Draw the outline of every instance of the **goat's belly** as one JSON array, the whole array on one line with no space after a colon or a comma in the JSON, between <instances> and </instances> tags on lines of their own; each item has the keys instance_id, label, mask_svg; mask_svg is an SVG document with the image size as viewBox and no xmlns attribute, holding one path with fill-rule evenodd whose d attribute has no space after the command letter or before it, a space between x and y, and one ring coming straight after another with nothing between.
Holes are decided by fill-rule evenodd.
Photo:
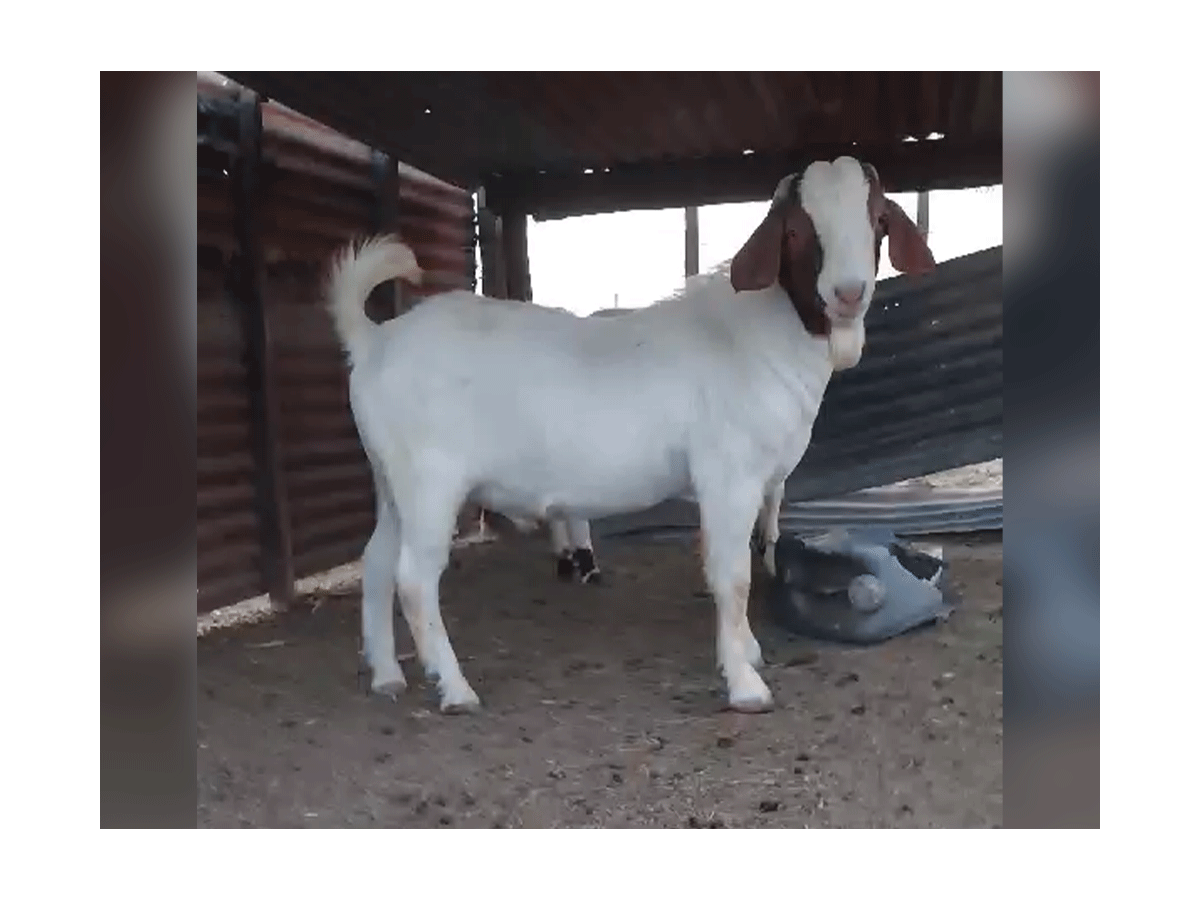
<instances>
[{"instance_id":1,"label":"goat's belly","mask_svg":"<svg viewBox=\"0 0 1200 900\"><path fill-rule=\"evenodd\" d=\"M538 478L536 472L518 471L499 473L480 484L472 493L473 502L506 515L541 518L560 516L589 519L646 509L666 499L680 495L689 489L686 467L678 461L667 461L658 466L590 467L557 472L554 467L546 467Z\"/></svg>"}]
</instances>

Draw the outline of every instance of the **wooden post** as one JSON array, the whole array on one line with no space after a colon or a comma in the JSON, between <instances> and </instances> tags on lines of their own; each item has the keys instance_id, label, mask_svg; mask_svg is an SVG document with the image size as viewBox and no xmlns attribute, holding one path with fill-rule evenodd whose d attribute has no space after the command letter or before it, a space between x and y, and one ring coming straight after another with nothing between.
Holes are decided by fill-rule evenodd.
<instances>
[{"instance_id":1,"label":"wooden post","mask_svg":"<svg viewBox=\"0 0 1200 900\"><path fill-rule=\"evenodd\" d=\"M926 190L918 193L917 202L917 226L922 236L927 239L929 230L929 194Z\"/></svg>"},{"instance_id":2,"label":"wooden post","mask_svg":"<svg viewBox=\"0 0 1200 900\"><path fill-rule=\"evenodd\" d=\"M398 214L399 173L396 160L388 154L373 150L371 161L372 180L375 187L375 199L370 212L370 229L373 234L387 233L394 229ZM368 313L377 312L379 319L393 318L401 312L401 305L394 280L378 286L372 293L367 304Z\"/></svg>"},{"instance_id":3,"label":"wooden post","mask_svg":"<svg viewBox=\"0 0 1200 900\"><path fill-rule=\"evenodd\" d=\"M503 298L507 296L507 288L502 241L502 221L487 205L486 190L481 188L478 195L478 239L480 251L482 274L482 291L485 296Z\"/></svg>"},{"instance_id":4,"label":"wooden post","mask_svg":"<svg viewBox=\"0 0 1200 900\"><path fill-rule=\"evenodd\" d=\"M507 210L502 214L501 229L501 240L506 278L506 296L511 299L526 301L532 301L532 293L528 251L528 240L527 235L528 217L524 212Z\"/></svg>"},{"instance_id":5,"label":"wooden post","mask_svg":"<svg viewBox=\"0 0 1200 900\"><path fill-rule=\"evenodd\" d=\"M262 120L260 99L252 94L239 102L239 154L233 178L236 231L239 249L235 289L246 341L245 354L253 455L255 460L256 504L260 530L262 577L274 605L287 607L294 601L295 582L291 530L280 438L280 415L273 342L263 286L263 261L259 207L261 200L261 152Z\"/></svg>"},{"instance_id":6,"label":"wooden post","mask_svg":"<svg viewBox=\"0 0 1200 900\"><path fill-rule=\"evenodd\" d=\"M690 277L698 274L699 270L698 208L694 206L685 207L685 277Z\"/></svg>"}]
</instances>

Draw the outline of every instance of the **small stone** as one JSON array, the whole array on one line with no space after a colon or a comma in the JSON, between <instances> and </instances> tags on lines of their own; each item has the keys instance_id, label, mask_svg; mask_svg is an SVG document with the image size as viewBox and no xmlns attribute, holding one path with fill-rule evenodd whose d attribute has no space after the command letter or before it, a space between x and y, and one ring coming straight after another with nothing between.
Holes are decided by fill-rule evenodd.
<instances>
[{"instance_id":1,"label":"small stone","mask_svg":"<svg viewBox=\"0 0 1200 900\"><path fill-rule=\"evenodd\" d=\"M807 666L815 664L819 659L818 654L812 651L802 651L791 658L783 664L787 667Z\"/></svg>"}]
</instances>

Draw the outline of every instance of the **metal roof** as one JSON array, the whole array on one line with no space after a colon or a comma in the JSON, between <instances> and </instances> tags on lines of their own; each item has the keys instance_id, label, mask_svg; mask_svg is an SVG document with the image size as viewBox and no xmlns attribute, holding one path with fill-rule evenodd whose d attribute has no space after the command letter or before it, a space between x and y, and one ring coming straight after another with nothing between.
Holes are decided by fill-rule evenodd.
<instances>
[{"instance_id":1,"label":"metal roof","mask_svg":"<svg viewBox=\"0 0 1200 900\"><path fill-rule=\"evenodd\" d=\"M573 72L545 73L228 72L238 82L410 164L467 189L486 186L488 199L544 217L636 207L685 205L765 198L780 178L806 160L850 152L875 163L888 190L978 186L1001 181L1001 79L998 72L715 73Z\"/></svg>"}]
</instances>

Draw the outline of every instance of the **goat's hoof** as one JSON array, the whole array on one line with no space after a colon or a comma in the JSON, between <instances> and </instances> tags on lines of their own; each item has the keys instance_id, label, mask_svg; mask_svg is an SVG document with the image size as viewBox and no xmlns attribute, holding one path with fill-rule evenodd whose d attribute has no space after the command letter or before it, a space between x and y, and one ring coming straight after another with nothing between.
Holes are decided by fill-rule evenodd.
<instances>
[{"instance_id":1,"label":"goat's hoof","mask_svg":"<svg viewBox=\"0 0 1200 900\"><path fill-rule=\"evenodd\" d=\"M604 584L601 572L597 569L594 569L581 576L581 580L583 584L600 585Z\"/></svg>"},{"instance_id":2,"label":"goat's hoof","mask_svg":"<svg viewBox=\"0 0 1200 900\"><path fill-rule=\"evenodd\" d=\"M760 677L751 670L754 677L745 679L739 689L730 691L729 707L735 712L750 714L764 713L774 709L774 700L772 694Z\"/></svg>"},{"instance_id":3,"label":"goat's hoof","mask_svg":"<svg viewBox=\"0 0 1200 900\"><path fill-rule=\"evenodd\" d=\"M401 670L397 666L394 671L387 671L376 673L372 679L371 686L372 692L377 694L395 699L407 689L407 682Z\"/></svg>"},{"instance_id":4,"label":"goat's hoof","mask_svg":"<svg viewBox=\"0 0 1200 900\"><path fill-rule=\"evenodd\" d=\"M556 568L556 574L559 579L566 582L574 582L576 572L573 560L569 557L561 557L557 559Z\"/></svg>"},{"instance_id":5,"label":"goat's hoof","mask_svg":"<svg viewBox=\"0 0 1200 900\"><path fill-rule=\"evenodd\" d=\"M440 709L443 714L451 715L470 714L478 711L481 707L481 703L476 693L468 685L465 689L447 693L441 698Z\"/></svg>"},{"instance_id":6,"label":"goat's hoof","mask_svg":"<svg viewBox=\"0 0 1200 900\"><path fill-rule=\"evenodd\" d=\"M765 698L754 697L738 698L731 698L729 708L735 712L746 714L758 714L770 712L774 709L774 699L769 693Z\"/></svg>"}]
</instances>

